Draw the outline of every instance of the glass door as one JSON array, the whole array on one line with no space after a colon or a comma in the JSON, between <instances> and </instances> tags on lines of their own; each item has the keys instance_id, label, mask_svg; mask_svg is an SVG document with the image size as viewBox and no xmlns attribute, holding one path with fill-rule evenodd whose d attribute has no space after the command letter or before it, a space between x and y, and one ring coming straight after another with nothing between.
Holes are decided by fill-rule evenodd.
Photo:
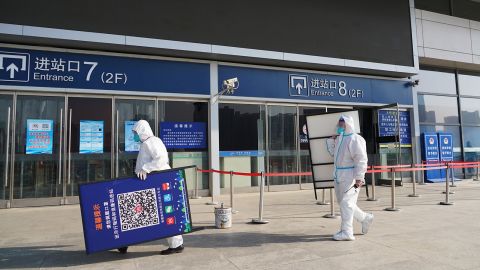
<instances>
[{"instance_id":1,"label":"glass door","mask_svg":"<svg viewBox=\"0 0 480 270\"><path fill-rule=\"evenodd\" d=\"M15 128L13 141L14 151L14 174L13 197L12 206L49 205L55 205L60 203L63 196L62 157L63 140L62 134L63 128L62 119L64 114L65 102L65 98L57 96L48 96L18 95L16 99Z\"/></svg>"},{"instance_id":2,"label":"glass door","mask_svg":"<svg viewBox=\"0 0 480 270\"><path fill-rule=\"evenodd\" d=\"M68 162L66 196L78 196L78 184L103 180L112 178L112 129L112 98L73 97L68 97L68 135L67 161ZM70 198L68 202L75 202L75 198Z\"/></svg>"},{"instance_id":3,"label":"glass door","mask_svg":"<svg viewBox=\"0 0 480 270\"><path fill-rule=\"evenodd\" d=\"M134 142L132 129L135 123L139 120L147 120L155 133L156 122L155 119L155 100L116 99L115 100L115 117L116 121L115 144L115 177L128 177L133 176L140 143Z\"/></svg>"},{"instance_id":4,"label":"glass door","mask_svg":"<svg viewBox=\"0 0 480 270\"><path fill-rule=\"evenodd\" d=\"M13 102L13 95L5 95L1 94L0 97L0 179L1 177L0 186L0 208L6 208L10 198L11 176L10 177L11 151L11 134L12 130Z\"/></svg>"},{"instance_id":5,"label":"glass door","mask_svg":"<svg viewBox=\"0 0 480 270\"><path fill-rule=\"evenodd\" d=\"M297 108L293 106L278 106L268 106L268 126L267 131L268 136L267 140L268 144L268 169L270 173L297 173L298 169L297 148ZM299 180L298 176L273 176L268 178L269 190L273 190L271 186L276 186L276 189L280 190L285 189L299 189L299 185L293 188L285 185L299 184Z\"/></svg>"}]
</instances>

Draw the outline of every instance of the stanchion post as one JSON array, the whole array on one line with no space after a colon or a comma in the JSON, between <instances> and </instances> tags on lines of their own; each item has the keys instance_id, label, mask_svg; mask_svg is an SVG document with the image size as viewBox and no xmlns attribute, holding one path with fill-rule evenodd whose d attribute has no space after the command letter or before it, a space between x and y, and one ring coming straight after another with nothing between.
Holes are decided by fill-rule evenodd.
<instances>
[{"instance_id":1,"label":"stanchion post","mask_svg":"<svg viewBox=\"0 0 480 270\"><path fill-rule=\"evenodd\" d=\"M193 168L195 169L195 175L194 182L195 180L194 187L194 193L192 197L190 198L193 199L199 199L202 197L198 196L198 167Z\"/></svg>"},{"instance_id":2,"label":"stanchion post","mask_svg":"<svg viewBox=\"0 0 480 270\"><path fill-rule=\"evenodd\" d=\"M333 190L331 187L330 192L330 213L323 216L325 218L338 218L338 215L335 214L335 201L333 197Z\"/></svg>"},{"instance_id":3,"label":"stanchion post","mask_svg":"<svg viewBox=\"0 0 480 270\"><path fill-rule=\"evenodd\" d=\"M391 207L384 209L387 211L399 211L399 208L396 208L396 204L395 183L395 168L391 168L392 177L391 186Z\"/></svg>"},{"instance_id":4,"label":"stanchion post","mask_svg":"<svg viewBox=\"0 0 480 270\"><path fill-rule=\"evenodd\" d=\"M451 185L450 187L456 187L454 177L454 169L452 168L450 168Z\"/></svg>"},{"instance_id":5,"label":"stanchion post","mask_svg":"<svg viewBox=\"0 0 480 270\"><path fill-rule=\"evenodd\" d=\"M445 200L444 202L440 202L440 205L453 205L453 203L449 201L449 197L450 193L449 188L450 185L449 184L448 178L449 174L449 164L447 164L446 173L446 191L444 192L445 194Z\"/></svg>"},{"instance_id":6,"label":"stanchion post","mask_svg":"<svg viewBox=\"0 0 480 270\"><path fill-rule=\"evenodd\" d=\"M375 176L375 172L372 172L371 176L372 182L372 197L367 199L367 201L377 201L376 195L376 191L374 190L376 190L375 185L376 185L375 181L376 183ZM372 167L372 170L374 170L374 167Z\"/></svg>"},{"instance_id":7,"label":"stanchion post","mask_svg":"<svg viewBox=\"0 0 480 270\"><path fill-rule=\"evenodd\" d=\"M445 166L447 166L446 171L445 177L446 176L445 180L446 184L450 186L451 187L453 187L453 185L449 185L450 179L449 180L451 172L449 172L453 169L451 167L450 169L450 164L448 162L444 162ZM455 192L454 191L450 191L450 189L448 189L449 194L455 194ZM446 194L447 191L443 191L442 194Z\"/></svg>"},{"instance_id":8,"label":"stanchion post","mask_svg":"<svg viewBox=\"0 0 480 270\"><path fill-rule=\"evenodd\" d=\"M480 163L475 164L477 165L476 168L476 178L473 179L473 181L480 181L480 170L479 172Z\"/></svg>"},{"instance_id":9,"label":"stanchion post","mask_svg":"<svg viewBox=\"0 0 480 270\"><path fill-rule=\"evenodd\" d=\"M425 180L425 175L426 171L425 170L421 172L421 181L419 181L419 185L426 185Z\"/></svg>"},{"instance_id":10,"label":"stanchion post","mask_svg":"<svg viewBox=\"0 0 480 270\"><path fill-rule=\"evenodd\" d=\"M325 199L325 189L322 189L322 199L321 201L317 201L317 205L330 205L330 202L326 202Z\"/></svg>"},{"instance_id":11,"label":"stanchion post","mask_svg":"<svg viewBox=\"0 0 480 270\"><path fill-rule=\"evenodd\" d=\"M236 210L234 210L234 195L233 178L233 171L230 171L230 206L232 209L232 213L235 214L239 212Z\"/></svg>"},{"instance_id":12,"label":"stanchion post","mask_svg":"<svg viewBox=\"0 0 480 270\"><path fill-rule=\"evenodd\" d=\"M252 219L252 223L255 224L266 224L270 222L268 221L263 219L263 214L264 198L265 180L264 172L261 172L260 192L259 203L259 215L258 219Z\"/></svg>"},{"instance_id":13,"label":"stanchion post","mask_svg":"<svg viewBox=\"0 0 480 270\"><path fill-rule=\"evenodd\" d=\"M408 196L411 197L418 197L421 196L417 194L416 189L416 172L414 169L412 172L412 181L413 193ZM412 163L412 168L416 169L415 168L414 163L413 165Z\"/></svg>"}]
</instances>

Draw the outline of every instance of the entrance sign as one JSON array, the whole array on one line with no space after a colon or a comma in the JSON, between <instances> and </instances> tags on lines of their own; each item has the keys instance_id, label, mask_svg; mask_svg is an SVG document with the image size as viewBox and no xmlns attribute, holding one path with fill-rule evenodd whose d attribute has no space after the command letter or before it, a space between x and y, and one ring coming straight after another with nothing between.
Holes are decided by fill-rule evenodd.
<instances>
[{"instance_id":1,"label":"entrance sign","mask_svg":"<svg viewBox=\"0 0 480 270\"><path fill-rule=\"evenodd\" d=\"M210 91L210 65L205 63L199 63L140 58L77 53L5 48L0 48L0 85L13 85L25 87L30 87L85 89L154 92L159 92L208 95Z\"/></svg>"},{"instance_id":2,"label":"entrance sign","mask_svg":"<svg viewBox=\"0 0 480 270\"><path fill-rule=\"evenodd\" d=\"M83 184L79 184L79 195L86 250L87 254L117 248L191 232L192 225L185 174L186 167L157 172L149 174L146 181L142 181L135 177Z\"/></svg>"}]
</instances>

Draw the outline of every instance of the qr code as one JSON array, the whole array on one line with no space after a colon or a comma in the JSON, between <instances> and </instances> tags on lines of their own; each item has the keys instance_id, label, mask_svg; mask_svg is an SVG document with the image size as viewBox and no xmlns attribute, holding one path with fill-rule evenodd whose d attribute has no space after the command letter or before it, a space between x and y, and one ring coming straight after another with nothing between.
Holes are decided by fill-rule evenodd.
<instances>
[{"instance_id":1,"label":"qr code","mask_svg":"<svg viewBox=\"0 0 480 270\"><path fill-rule=\"evenodd\" d=\"M157 204L156 192L154 188L148 189L132 192L117 194L118 203L120 219L121 231L128 231L147 227L159 224L159 216Z\"/></svg>"}]
</instances>

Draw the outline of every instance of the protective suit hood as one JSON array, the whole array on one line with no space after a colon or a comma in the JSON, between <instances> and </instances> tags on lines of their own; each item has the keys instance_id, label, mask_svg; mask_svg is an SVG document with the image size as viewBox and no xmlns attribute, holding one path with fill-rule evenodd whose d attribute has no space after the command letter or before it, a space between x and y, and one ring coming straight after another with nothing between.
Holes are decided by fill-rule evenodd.
<instances>
[{"instance_id":1,"label":"protective suit hood","mask_svg":"<svg viewBox=\"0 0 480 270\"><path fill-rule=\"evenodd\" d=\"M354 133L355 130L354 121L353 117L346 115L342 115L340 118L340 120L343 119L345 123L345 134L350 134Z\"/></svg>"},{"instance_id":2,"label":"protective suit hood","mask_svg":"<svg viewBox=\"0 0 480 270\"><path fill-rule=\"evenodd\" d=\"M147 140L149 138L153 136L154 136L153 132L149 124L146 120L139 120L134 126L132 129L134 131L139 135L141 142L143 142Z\"/></svg>"}]
</instances>

